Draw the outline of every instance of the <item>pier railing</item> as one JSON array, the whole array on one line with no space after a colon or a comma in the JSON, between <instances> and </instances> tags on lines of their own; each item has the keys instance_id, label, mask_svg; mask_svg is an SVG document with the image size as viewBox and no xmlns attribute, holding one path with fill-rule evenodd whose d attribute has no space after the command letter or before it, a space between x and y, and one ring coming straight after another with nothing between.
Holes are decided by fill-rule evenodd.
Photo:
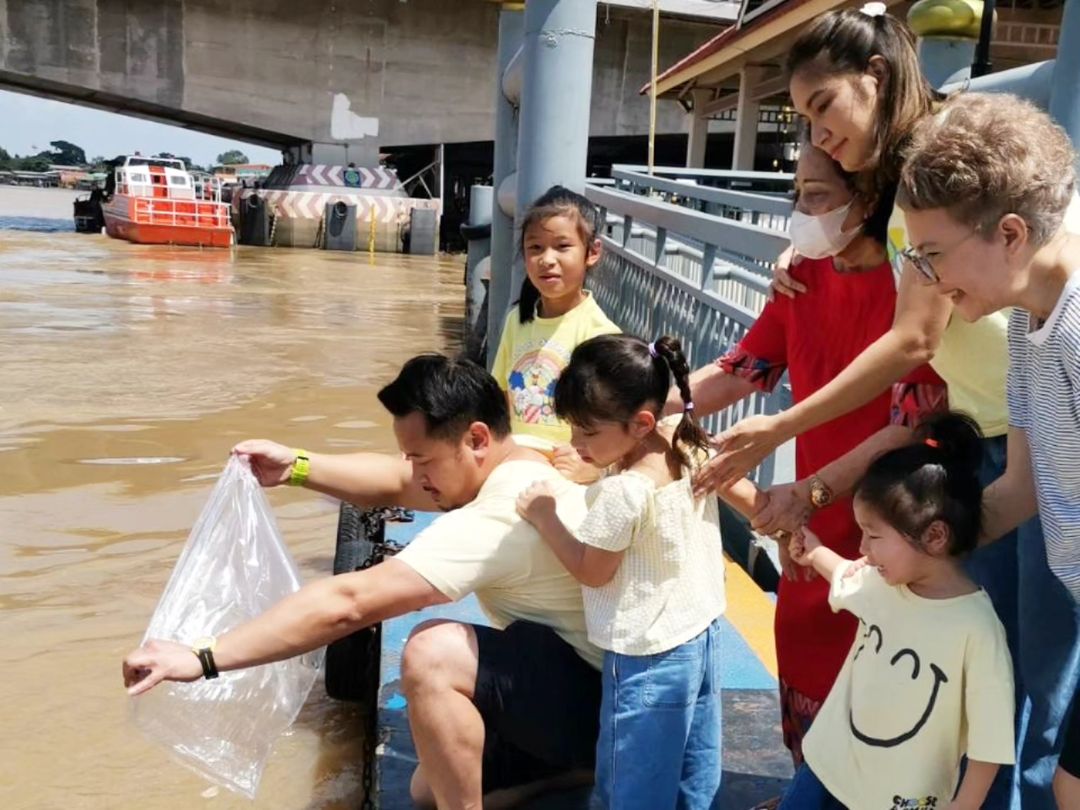
<instances>
[{"instance_id":1,"label":"pier railing","mask_svg":"<svg viewBox=\"0 0 1080 810\"><path fill-rule=\"evenodd\" d=\"M784 232L735 217L717 216L656 194L662 177L647 185L628 170L618 181L634 185L626 189L589 185L585 195L600 208L606 227L602 238L606 256L592 275L590 284L602 308L623 330L646 338L669 333L681 339L692 367L704 366L740 341L764 306L772 262L789 244ZM710 430L717 431L752 413L774 413L786 405L790 397L785 385L768 395L756 394L705 421ZM759 468L757 479L764 484L789 478L788 462L773 455ZM702 200L716 190L681 183L684 200ZM757 203L773 217L780 209L764 202Z\"/></svg>"},{"instance_id":2,"label":"pier railing","mask_svg":"<svg viewBox=\"0 0 1080 810\"><path fill-rule=\"evenodd\" d=\"M648 196L705 213L786 232L793 204L791 198L794 176L788 173L693 169L678 167L657 167L651 175L644 166L617 164L612 168L612 179L617 189Z\"/></svg>"}]
</instances>

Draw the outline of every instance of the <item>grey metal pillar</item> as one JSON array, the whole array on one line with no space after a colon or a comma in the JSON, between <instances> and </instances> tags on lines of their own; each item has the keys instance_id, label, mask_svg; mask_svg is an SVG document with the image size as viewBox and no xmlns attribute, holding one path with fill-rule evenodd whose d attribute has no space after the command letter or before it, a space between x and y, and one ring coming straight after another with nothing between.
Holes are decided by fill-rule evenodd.
<instances>
[{"instance_id":1,"label":"grey metal pillar","mask_svg":"<svg viewBox=\"0 0 1080 810\"><path fill-rule=\"evenodd\" d=\"M493 185L497 195L501 190L502 184L515 172L518 135L517 99L510 99L503 88L508 66L521 48L524 15L518 4L504 3L499 13L498 66L495 94L495 120L493 174ZM488 338L487 363L490 369L496 353L506 311L511 299L512 275L515 254L513 209L506 211L500 203L493 206L491 233L491 275L488 293Z\"/></svg>"},{"instance_id":2,"label":"grey metal pillar","mask_svg":"<svg viewBox=\"0 0 1080 810\"><path fill-rule=\"evenodd\" d=\"M1080 148L1080 0L1067 0L1064 8L1059 39L1058 50L1051 81L1049 112L1066 131L1070 137L1075 147Z\"/></svg>"},{"instance_id":3,"label":"grey metal pillar","mask_svg":"<svg viewBox=\"0 0 1080 810\"><path fill-rule=\"evenodd\" d=\"M482 306L485 293L485 286L478 270L481 261L490 255L492 218L493 214L493 186L473 185L470 190L469 222L462 226L462 233L468 237L466 267L466 316L469 329L474 328Z\"/></svg>"},{"instance_id":4,"label":"grey metal pillar","mask_svg":"<svg viewBox=\"0 0 1080 810\"><path fill-rule=\"evenodd\" d=\"M918 40L918 53L923 73L933 88L940 89L949 83L961 82L970 78L977 42L973 39L944 36L923 36Z\"/></svg>"},{"instance_id":5,"label":"grey metal pillar","mask_svg":"<svg viewBox=\"0 0 1080 810\"><path fill-rule=\"evenodd\" d=\"M944 93L960 92L966 89L975 92L1004 92L1023 97L1043 109L1049 109L1050 91L1055 65L1055 61L1047 61L1007 70L972 79L968 82L951 84L941 88Z\"/></svg>"},{"instance_id":6,"label":"grey metal pillar","mask_svg":"<svg viewBox=\"0 0 1080 810\"><path fill-rule=\"evenodd\" d=\"M529 204L555 183L580 192L584 191L589 128L597 0L528 0L525 10L523 55L524 67L518 147L516 198L517 220ZM517 290L524 276L523 266L515 264L512 291Z\"/></svg>"}]
</instances>

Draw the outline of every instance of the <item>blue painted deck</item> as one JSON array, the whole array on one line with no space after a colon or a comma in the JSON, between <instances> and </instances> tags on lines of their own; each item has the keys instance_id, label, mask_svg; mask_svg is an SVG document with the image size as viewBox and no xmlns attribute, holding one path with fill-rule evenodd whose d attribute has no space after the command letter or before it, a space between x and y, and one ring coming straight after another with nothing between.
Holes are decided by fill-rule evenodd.
<instances>
[{"instance_id":1,"label":"blue painted deck","mask_svg":"<svg viewBox=\"0 0 1080 810\"><path fill-rule=\"evenodd\" d=\"M766 665L731 621L724 619L724 653L723 680L724 695L724 780L718 810L746 810L756 803L778 795L791 773L790 759L781 741L775 679ZM474 596L457 603L439 606L384 622L378 719L381 743L377 754L379 777L379 807L383 810L406 810L412 806L408 796L408 781L417 762L406 720L406 701L400 690L400 654L412 629L425 619L442 618L477 624L489 624ZM533 810L587 807L587 789L548 795L527 805ZM406 544L438 516L430 513L417 513L412 524L387 524L387 539ZM729 613L740 613L730 608L740 591L731 589L729 574ZM759 617L771 625L771 616Z\"/></svg>"}]
</instances>

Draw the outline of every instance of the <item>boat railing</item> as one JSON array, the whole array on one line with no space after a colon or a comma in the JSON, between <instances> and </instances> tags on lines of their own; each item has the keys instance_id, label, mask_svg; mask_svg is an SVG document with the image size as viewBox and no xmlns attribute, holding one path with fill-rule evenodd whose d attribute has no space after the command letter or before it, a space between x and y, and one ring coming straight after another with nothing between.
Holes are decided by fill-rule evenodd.
<instances>
[{"instance_id":1,"label":"boat railing","mask_svg":"<svg viewBox=\"0 0 1080 810\"><path fill-rule=\"evenodd\" d=\"M137 198L152 198L158 200L165 200L210 202L225 205L222 200L222 183L215 177L197 179L188 173L155 175L162 178L162 182L155 184L148 167L144 165L119 166L115 170L115 185L116 193ZM155 189L164 187L167 197L155 197ZM182 176L186 181L182 184L169 181Z\"/></svg>"},{"instance_id":2,"label":"boat railing","mask_svg":"<svg viewBox=\"0 0 1080 810\"><path fill-rule=\"evenodd\" d=\"M164 198L140 197L133 197L133 221L140 224L166 225L180 227L204 227L225 228L231 225L229 206L225 203L196 200L176 200Z\"/></svg>"}]
</instances>

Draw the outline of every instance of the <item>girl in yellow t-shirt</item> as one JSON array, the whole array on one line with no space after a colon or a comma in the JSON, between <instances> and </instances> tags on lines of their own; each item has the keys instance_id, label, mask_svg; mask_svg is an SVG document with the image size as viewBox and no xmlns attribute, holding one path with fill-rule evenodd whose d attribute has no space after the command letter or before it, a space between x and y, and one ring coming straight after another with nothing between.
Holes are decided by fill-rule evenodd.
<instances>
[{"instance_id":1,"label":"girl in yellow t-shirt","mask_svg":"<svg viewBox=\"0 0 1080 810\"><path fill-rule=\"evenodd\" d=\"M832 610L847 610L859 619L859 629L846 662L803 743L804 760L780 806L780 810L816 808L939 808L943 810L982 807L1000 766L1014 764L1014 681L1004 630L987 595L967 575L960 559L976 546L982 523L981 435L971 418L954 413L927 420L916 433L923 441L886 453L873 463L855 492L854 512L863 533L860 551L867 556L855 563L837 555L806 529L790 541L791 558L829 580ZM957 792L961 760L967 757L967 767Z\"/></svg>"},{"instance_id":2,"label":"girl in yellow t-shirt","mask_svg":"<svg viewBox=\"0 0 1080 810\"><path fill-rule=\"evenodd\" d=\"M556 185L535 201L525 214L521 227L521 246L526 272L519 300L506 319L491 373L508 396L512 431L517 441L552 455L554 464L565 476L578 481L596 480L596 469L584 463L569 445L570 427L555 415L553 398L555 384L576 346L597 335L619 333L619 328L608 319L584 285L588 271L601 260L599 212L584 196Z\"/></svg>"}]
</instances>

